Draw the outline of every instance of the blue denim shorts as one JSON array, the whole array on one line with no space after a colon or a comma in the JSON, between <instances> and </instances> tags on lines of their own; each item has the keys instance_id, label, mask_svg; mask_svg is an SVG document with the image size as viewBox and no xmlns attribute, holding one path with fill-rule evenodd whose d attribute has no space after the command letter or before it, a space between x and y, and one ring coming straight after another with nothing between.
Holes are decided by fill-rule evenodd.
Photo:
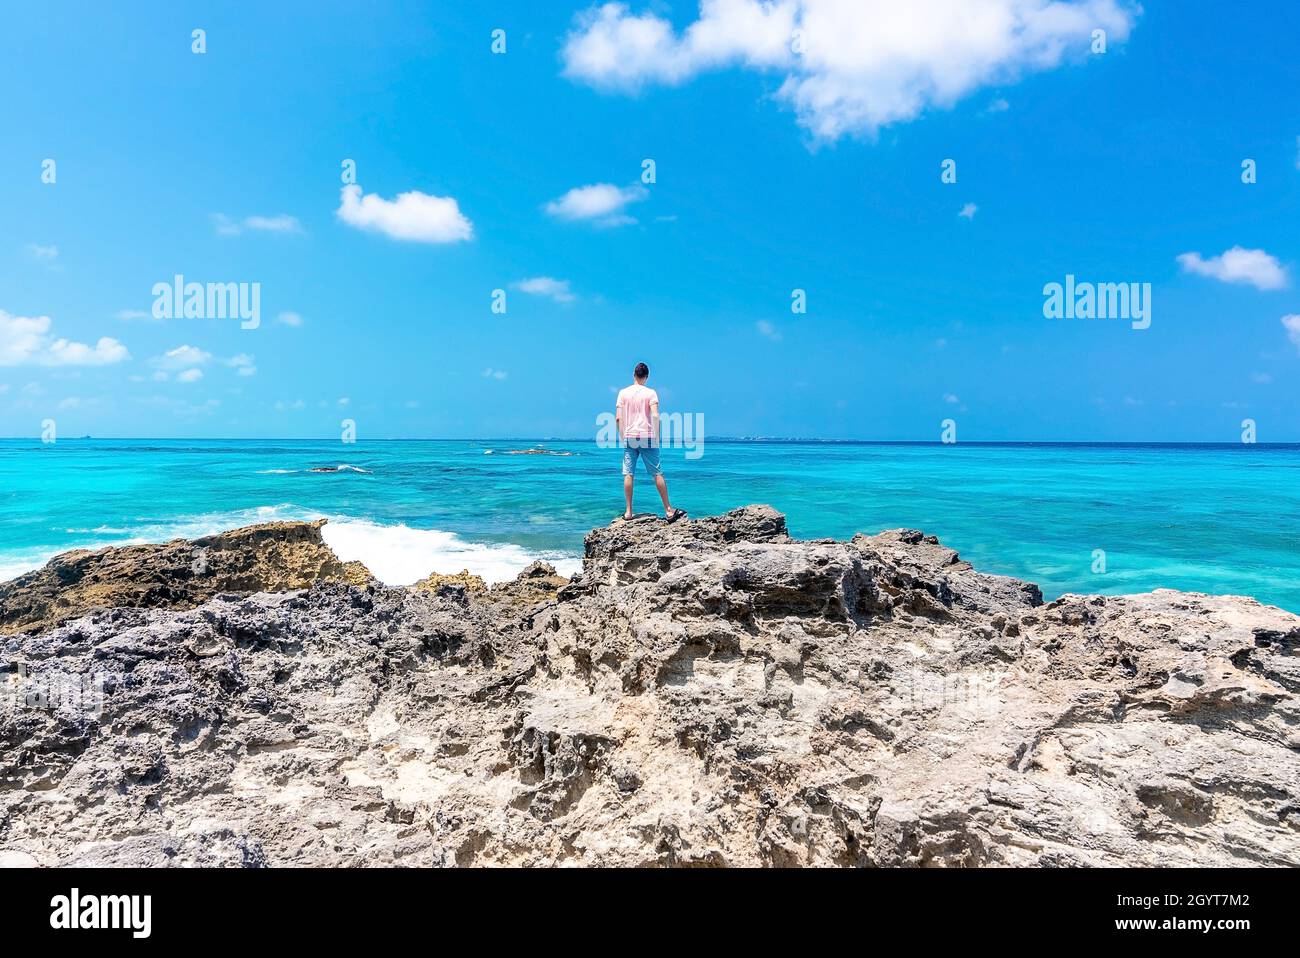
<instances>
[{"instance_id":1,"label":"blue denim shorts","mask_svg":"<svg viewBox=\"0 0 1300 958\"><path fill-rule=\"evenodd\" d=\"M660 459L660 449L648 438L625 437L624 444L623 465L622 470L624 476L634 476L638 457L645 465L646 469L650 476L656 477L662 474Z\"/></svg>"}]
</instances>

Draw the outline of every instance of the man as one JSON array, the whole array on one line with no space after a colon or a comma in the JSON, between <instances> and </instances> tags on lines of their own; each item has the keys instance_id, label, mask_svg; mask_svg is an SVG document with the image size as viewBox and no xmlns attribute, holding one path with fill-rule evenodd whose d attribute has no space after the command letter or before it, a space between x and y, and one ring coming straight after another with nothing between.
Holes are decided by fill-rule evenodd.
<instances>
[{"instance_id":1,"label":"man","mask_svg":"<svg viewBox=\"0 0 1300 958\"><path fill-rule=\"evenodd\" d=\"M665 479L662 474L659 450L659 405L657 393L645 385L649 374L648 366L643 362L637 364L634 370L634 383L622 389L617 396L616 421L619 436L623 449L623 478L626 507L623 519L633 518L632 504L635 467L638 459L644 462L647 470L653 478L663 504L665 519L671 523L685 516L685 512L671 506Z\"/></svg>"}]
</instances>

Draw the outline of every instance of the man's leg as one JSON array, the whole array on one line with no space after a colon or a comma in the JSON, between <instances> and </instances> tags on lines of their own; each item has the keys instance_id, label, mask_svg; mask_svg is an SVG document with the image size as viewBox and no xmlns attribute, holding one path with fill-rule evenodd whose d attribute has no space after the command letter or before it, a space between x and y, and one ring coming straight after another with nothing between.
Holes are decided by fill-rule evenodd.
<instances>
[{"instance_id":1,"label":"man's leg","mask_svg":"<svg viewBox=\"0 0 1300 958\"><path fill-rule=\"evenodd\" d=\"M671 517L673 510L669 498L666 482L663 476L660 461L660 451L657 444L641 451L641 455L660 495L664 507L665 517Z\"/></svg>"},{"instance_id":2,"label":"man's leg","mask_svg":"<svg viewBox=\"0 0 1300 958\"><path fill-rule=\"evenodd\" d=\"M655 485L661 497L665 512L665 516L671 516L673 510L669 498L666 481L661 472L655 476Z\"/></svg>"},{"instance_id":3,"label":"man's leg","mask_svg":"<svg viewBox=\"0 0 1300 958\"><path fill-rule=\"evenodd\" d=\"M634 473L637 456L633 448L625 443L623 461L623 481L626 506L624 518L629 519L633 516L632 510Z\"/></svg>"}]
</instances>

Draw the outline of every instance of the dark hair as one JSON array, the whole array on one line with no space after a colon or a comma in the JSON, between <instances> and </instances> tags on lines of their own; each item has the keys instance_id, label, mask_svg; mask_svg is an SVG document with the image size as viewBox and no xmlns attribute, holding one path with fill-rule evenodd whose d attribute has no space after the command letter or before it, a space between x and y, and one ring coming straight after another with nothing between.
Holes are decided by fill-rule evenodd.
<instances>
[{"instance_id":1,"label":"dark hair","mask_svg":"<svg viewBox=\"0 0 1300 958\"><path fill-rule=\"evenodd\" d=\"M649 367L643 362L639 362L634 369L634 377L639 380L648 378L649 372Z\"/></svg>"}]
</instances>

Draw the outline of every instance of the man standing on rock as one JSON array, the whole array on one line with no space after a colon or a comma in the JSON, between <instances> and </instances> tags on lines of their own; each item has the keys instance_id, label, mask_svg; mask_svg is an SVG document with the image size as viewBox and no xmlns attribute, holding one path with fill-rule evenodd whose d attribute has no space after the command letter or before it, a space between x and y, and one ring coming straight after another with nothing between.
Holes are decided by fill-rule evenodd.
<instances>
[{"instance_id":1,"label":"man standing on rock","mask_svg":"<svg viewBox=\"0 0 1300 958\"><path fill-rule=\"evenodd\" d=\"M672 522L687 515L684 511L671 506L666 482L662 474L660 459L659 403L657 393L645 385L649 375L648 366L642 362L634 368L634 383L622 389L617 396L616 419L618 432L623 451L623 479L626 507L623 519L631 519L635 467L639 457L654 481L663 503L665 519Z\"/></svg>"}]
</instances>

